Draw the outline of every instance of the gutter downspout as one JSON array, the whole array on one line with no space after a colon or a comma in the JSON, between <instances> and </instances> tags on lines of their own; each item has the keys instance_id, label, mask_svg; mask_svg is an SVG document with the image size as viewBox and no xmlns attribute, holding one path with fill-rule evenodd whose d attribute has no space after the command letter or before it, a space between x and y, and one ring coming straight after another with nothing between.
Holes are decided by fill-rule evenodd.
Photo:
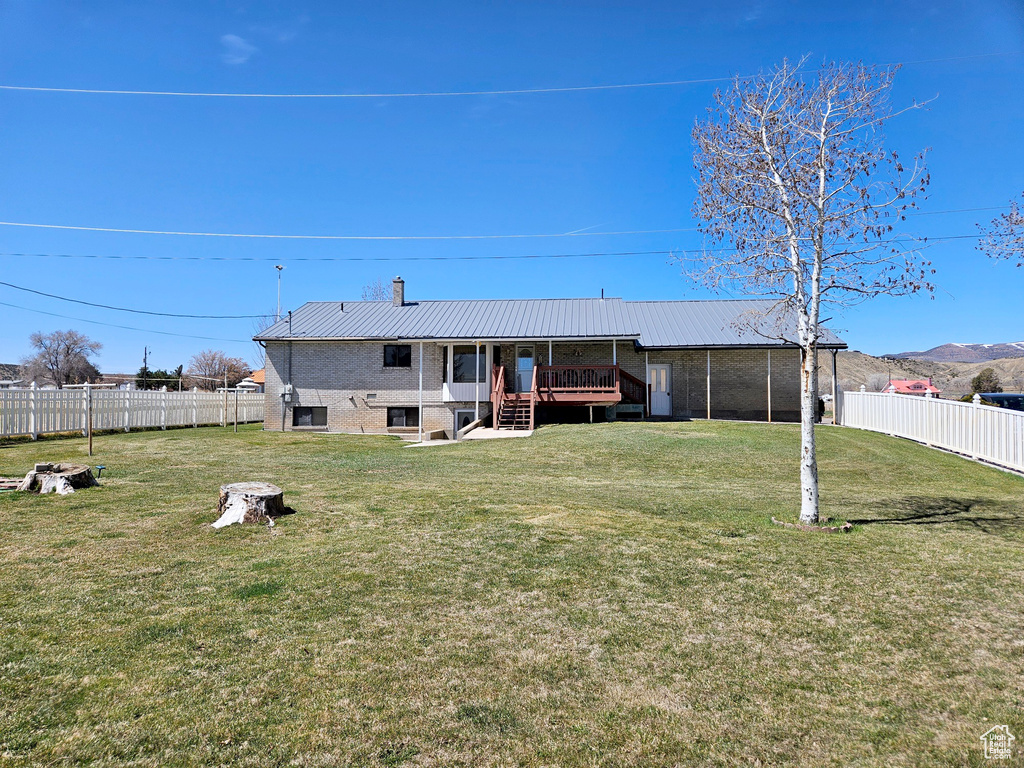
<instances>
[{"instance_id":1,"label":"gutter downspout","mask_svg":"<svg viewBox=\"0 0 1024 768\"><path fill-rule=\"evenodd\" d=\"M475 364L474 387L475 404L474 411L474 421L478 421L480 417L479 410L479 388L480 380L479 373L480 351L480 341L475 341Z\"/></svg>"}]
</instances>

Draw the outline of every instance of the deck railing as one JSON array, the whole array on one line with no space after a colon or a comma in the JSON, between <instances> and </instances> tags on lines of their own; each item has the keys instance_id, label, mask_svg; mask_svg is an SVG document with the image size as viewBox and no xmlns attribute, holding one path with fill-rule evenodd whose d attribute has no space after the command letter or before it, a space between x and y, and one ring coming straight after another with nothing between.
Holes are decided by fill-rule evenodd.
<instances>
[{"instance_id":1,"label":"deck railing","mask_svg":"<svg viewBox=\"0 0 1024 768\"><path fill-rule=\"evenodd\" d=\"M619 370L617 365L587 365L585 366L536 366L535 371L537 385L534 390L556 393L619 393Z\"/></svg>"}]
</instances>

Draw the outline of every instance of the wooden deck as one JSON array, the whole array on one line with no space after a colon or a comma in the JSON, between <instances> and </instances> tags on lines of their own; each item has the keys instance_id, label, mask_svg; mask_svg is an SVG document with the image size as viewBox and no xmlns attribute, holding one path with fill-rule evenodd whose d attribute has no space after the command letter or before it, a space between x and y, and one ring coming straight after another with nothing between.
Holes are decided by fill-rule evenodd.
<instances>
[{"instance_id":1,"label":"wooden deck","mask_svg":"<svg viewBox=\"0 0 1024 768\"><path fill-rule=\"evenodd\" d=\"M647 385L639 379L623 371L616 365L592 365L588 366L534 366L531 391L519 392L507 391L508 379L504 366L494 366L492 378L494 385L491 398L495 427L501 429L534 429L536 404L551 406L609 406L624 403L642 404L647 407Z\"/></svg>"}]
</instances>

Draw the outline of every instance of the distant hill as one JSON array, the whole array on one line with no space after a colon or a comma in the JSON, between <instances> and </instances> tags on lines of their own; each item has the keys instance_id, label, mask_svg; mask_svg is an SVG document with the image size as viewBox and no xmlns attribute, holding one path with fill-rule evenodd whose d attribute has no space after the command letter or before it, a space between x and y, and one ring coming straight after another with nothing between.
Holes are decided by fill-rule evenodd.
<instances>
[{"instance_id":1,"label":"distant hill","mask_svg":"<svg viewBox=\"0 0 1024 768\"><path fill-rule=\"evenodd\" d=\"M838 380L846 391L858 389L862 385L871 391L880 391L885 385L891 372L892 378L909 379L926 379L930 377L935 385L942 390L942 397L956 397L970 392L970 380L984 368L990 367L994 369L1005 391L1024 391L1024 355L978 362L944 362L906 358L890 359L879 358L856 351L839 352L837 363ZM822 393L829 393L831 386L831 355L822 355L819 380Z\"/></svg>"},{"instance_id":2,"label":"distant hill","mask_svg":"<svg viewBox=\"0 0 1024 768\"><path fill-rule=\"evenodd\" d=\"M1024 342L1011 342L992 344L966 344L950 343L941 345L925 351L900 353L889 356L899 359L909 359L938 362L975 363L991 361L999 359L1024 357Z\"/></svg>"}]
</instances>

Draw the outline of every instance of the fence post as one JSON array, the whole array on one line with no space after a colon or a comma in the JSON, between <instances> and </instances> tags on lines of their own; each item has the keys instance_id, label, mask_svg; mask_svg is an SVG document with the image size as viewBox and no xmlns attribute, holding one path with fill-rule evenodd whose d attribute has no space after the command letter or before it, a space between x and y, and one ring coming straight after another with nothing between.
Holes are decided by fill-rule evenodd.
<instances>
[{"instance_id":1,"label":"fence post","mask_svg":"<svg viewBox=\"0 0 1024 768\"><path fill-rule=\"evenodd\" d=\"M82 408L82 436L88 436L89 399L89 387L85 387L83 391Z\"/></svg>"},{"instance_id":2,"label":"fence post","mask_svg":"<svg viewBox=\"0 0 1024 768\"><path fill-rule=\"evenodd\" d=\"M29 431L32 440L38 440L37 403L37 385L34 380L30 385L29 400Z\"/></svg>"},{"instance_id":3,"label":"fence post","mask_svg":"<svg viewBox=\"0 0 1024 768\"><path fill-rule=\"evenodd\" d=\"M130 432L131 420L131 400L132 384L130 381L125 392L124 432Z\"/></svg>"},{"instance_id":4,"label":"fence post","mask_svg":"<svg viewBox=\"0 0 1024 768\"><path fill-rule=\"evenodd\" d=\"M978 452L979 433L978 424L980 413L981 395L976 393L972 399L972 405L971 432L971 455L973 459L977 460L979 451Z\"/></svg>"},{"instance_id":5,"label":"fence post","mask_svg":"<svg viewBox=\"0 0 1024 768\"><path fill-rule=\"evenodd\" d=\"M193 425L195 429L198 425L198 387L194 386L192 390L193 394L193 399L192 397L193 405Z\"/></svg>"},{"instance_id":6,"label":"fence post","mask_svg":"<svg viewBox=\"0 0 1024 768\"><path fill-rule=\"evenodd\" d=\"M892 396L889 401L888 411L889 419L888 418L889 432L889 436L895 436L896 431L895 424L895 410L896 402L895 397L896 391L895 386L890 384L888 390L888 394Z\"/></svg>"},{"instance_id":7,"label":"fence post","mask_svg":"<svg viewBox=\"0 0 1024 768\"><path fill-rule=\"evenodd\" d=\"M161 387L161 429L166 431L167 425L167 402L168 398L166 385Z\"/></svg>"},{"instance_id":8,"label":"fence post","mask_svg":"<svg viewBox=\"0 0 1024 768\"><path fill-rule=\"evenodd\" d=\"M926 391L925 398L926 403L924 416L925 420L925 427L924 431L925 443L926 447L933 447L933 443L932 439L933 433L933 425L935 421L932 414L938 411L929 403L934 397L934 393Z\"/></svg>"}]
</instances>

